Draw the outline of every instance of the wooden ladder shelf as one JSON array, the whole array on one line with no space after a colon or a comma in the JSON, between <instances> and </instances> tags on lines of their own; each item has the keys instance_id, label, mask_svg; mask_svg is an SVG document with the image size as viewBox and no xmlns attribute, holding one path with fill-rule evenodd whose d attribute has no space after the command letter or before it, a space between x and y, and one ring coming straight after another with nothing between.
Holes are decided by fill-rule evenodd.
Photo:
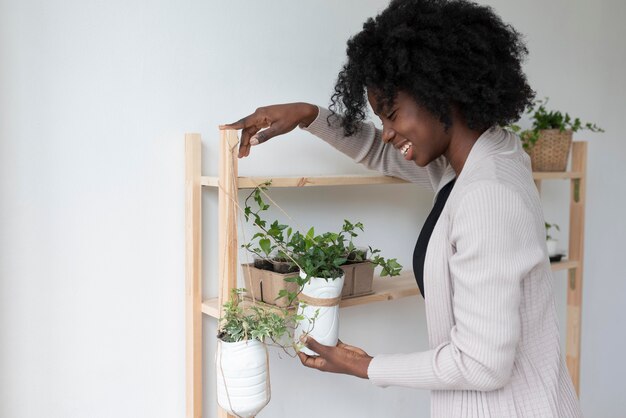
<instances>
[{"instance_id":1,"label":"wooden ladder shelf","mask_svg":"<svg viewBox=\"0 0 626 418\"><path fill-rule=\"evenodd\" d=\"M237 196L239 189L248 189L272 179L272 187L303 187L353 185L398 184L407 182L398 178L383 176L359 176L257 177L239 177L237 173L238 162L237 131L227 130L221 132L219 171L218 177L203 176L201 164L201 138L199 134L185 134L185 162L186 298L186 418L202 418L203 375L202 351L203 345L202 314L219 319L223 302L227 299L231 289L237 287L237 207L228 196ZM580 384L580 356L583 256L586 180L587 142L577 141L573 143L571 171L550 173L544 172L532 173L539 191L543 180L563 179L570 180L570 226L568 260L552 263L552 271L567 270L569 280L567 296L566 362L577 392ZM219 289L217 297L202 301L202 187L218 188L219 221L218 234L218 271ZM343 300L340 306L346 307L419 295L412 271L404 271L401 276L392 280L374 279L374 294ZM218 418L235 418L218 407Z\"/></svg>"}]
</instances>

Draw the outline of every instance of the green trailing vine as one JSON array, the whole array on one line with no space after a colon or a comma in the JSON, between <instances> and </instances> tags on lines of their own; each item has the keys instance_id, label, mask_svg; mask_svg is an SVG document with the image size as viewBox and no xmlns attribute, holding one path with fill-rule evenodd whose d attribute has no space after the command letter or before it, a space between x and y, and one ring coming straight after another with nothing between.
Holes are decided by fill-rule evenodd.
<instances>
[{"instance_id":1,"label":"green trailing vine","mask_svg":"<svg viewBox=\"0 0 626 418\"><path fill-rule=\"evenodd\" d=\"M328 280L340 277L343 273L342 267L348 260L348 255L357 250L352 241L364 228L361 222L351 222L345 219L340 232L327 232L317 235L313 226L305 233L295 230L290 226L282 224L276 220L270 223L261 216L271 206L264 201L262 194L271 185L271 181L262 184L255 188L247 197L245 201L244 215L247 222L251 222L261 231L254 234L249 243L243 244L241 247L264 259L271 259L273 253L280 257L289 260L304 273L305 277L296 276L284 280L296 283L300 290L313 277L324 278ZM373 264L382 268L380 276L399 276L402 266L394 259L386 259L380 255L380 250L369 247L372 256L370 260ZM297 294L283 289L279 293L279 298L287 296L289 305L297 298ZM253 203L257 204L255 208L251 207Z\"/></svg>"},{"instance_id":2,"label":"green trailing vine","mask_svg":"<svg viewBox=\"0 0 626 418\"><path fill-rule=\"evenodd\" d=\"M246 311L241 305L241 303L245 289L238 288L231 291L231 297L223 306L223 312L220 323L218 338L226 342L236 342L252 340L257 340L264 343L272 341L277 344L284 335L288 333L288 327L290 320L288 310L270 310L255 306L250 306Z\"/></svg>"}]
</instances>

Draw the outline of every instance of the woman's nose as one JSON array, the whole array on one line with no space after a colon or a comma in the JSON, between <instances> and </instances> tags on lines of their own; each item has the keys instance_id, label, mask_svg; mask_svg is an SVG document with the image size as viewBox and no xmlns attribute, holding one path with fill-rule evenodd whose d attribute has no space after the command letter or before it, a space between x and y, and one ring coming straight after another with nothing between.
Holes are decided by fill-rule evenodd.
<instances>
[{"instance_id":1,"label":"woman's nose","mask_svg":"<svg viewBox=\"0 0 626 418\"><path fill-rule=\"evenodd\" d=\"M395 131L392 129L383 127L382 138L383 142L386 143L387 143L393 140L395 136Z\"/></svg>"}]
</instances>

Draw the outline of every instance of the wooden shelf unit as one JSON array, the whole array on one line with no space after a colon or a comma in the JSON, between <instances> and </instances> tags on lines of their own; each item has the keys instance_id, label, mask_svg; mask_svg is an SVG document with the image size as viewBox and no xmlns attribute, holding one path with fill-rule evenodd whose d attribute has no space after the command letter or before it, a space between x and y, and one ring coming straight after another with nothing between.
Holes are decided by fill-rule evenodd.
<instances>
[{"instance_id":1,"label":"wooden shelf unit","mask_svg":"<svg viewBox=\"0 0 626 418\"><path fill-rule=\"evenodd\" d=\"M238 253L237 236L237 207L228 196L237 196L238 189L250 189L271 179L273 187L299 187L398 184L409 183L401 179L384 176L354 175L340 176L270 177L241 177L237 176L238 160L238 140L236 131L221 131L219 173L217 177L203 176L201 166L201 139L199 134L185 134L186 241L186 418L202 418L202 314L218 319L221 314L221 307L232 289L237 286ZM539 190L543 180L571 180L570 203L570 232L568 260L552 263L552 271L568 270L569 274L567 301L566 361L577 392L579 388L582 286L587 142L578 141L573 144L571 170L566 172L534 172L533 177ZM218 275L219 285L218 296L202 302L202 267L201 263L202 245L202 214L201 199L202 187L214 187L218 189L219 219L224 221L218 223ZM404 271L399 278L374 278L373 294L341 300L340 308L390 300L419 295L412 271ZM235 418L218 407L218 418Z\"/></svg>"},{"instance_id":2,"label":"wooden shelf unit","mask_svg":"<svg viewBox=\"0 0 626 418\"><path fill-rule=\"evenodd\" d=\"M413 271L403 271L399 277L389 278L385 278L375 277L373 283L372 294L345 299L340 302L340 308L354 306L376 302L394 300L406 297L419 295L419 292ZM218 298L216 297L202 301L202 312L206 315L219 319ZM553 271L576 269L578 262L566 260L552 263L551 264Z\"/></svg>"}]
</instances>

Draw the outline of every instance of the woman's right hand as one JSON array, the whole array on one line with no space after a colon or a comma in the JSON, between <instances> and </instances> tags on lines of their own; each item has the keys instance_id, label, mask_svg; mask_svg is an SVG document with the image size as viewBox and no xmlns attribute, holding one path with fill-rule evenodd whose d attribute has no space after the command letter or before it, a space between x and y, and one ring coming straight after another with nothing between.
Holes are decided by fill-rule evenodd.
<instances>
[{"instance_id":1,"label":"woman's right hand","mask_svg":"<svg viewBox=\"0 0 626 418\"><path fill-rule=\"evenodd\" d=\"M318 114L318 110L317 106L307 103L300 102L295 103L272 105L258 108L255 112L243 118L236 122L219 126L220 129L227 129L242 130L238 157L241 158L249 155L251 146L260 144L275 136L290 132L298 126L305 127L314 121Z\"/></svg>"}]
</instances>

